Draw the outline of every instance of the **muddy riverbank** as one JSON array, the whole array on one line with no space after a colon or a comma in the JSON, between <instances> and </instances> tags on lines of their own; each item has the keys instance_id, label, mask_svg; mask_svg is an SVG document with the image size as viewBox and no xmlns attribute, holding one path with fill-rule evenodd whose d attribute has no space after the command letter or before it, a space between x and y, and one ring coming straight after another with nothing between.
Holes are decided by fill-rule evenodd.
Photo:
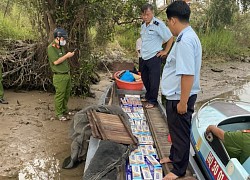
<instances>
[{"instance_id":1,"label":"muddy riverbank","mask_svg":"<svg viewBox=\"0 0 250 180\"><path fill-rule=\"evenodd\" d=\"M71 141L68 134L71 121L61 122L52 118L54 113L53 94L36 91L17 93L7 89L5 96L10 105L0 105L0 155L1 159L0 164L0 179L30 179L48 179L77 180L81 179L84 166L84 164L80 164L77 168L70 170L65 170L61 169L62 162L70 153L70 145ZM235 62L219 63L204 62L201 74L201 83L202 91L198 97L198 101L203 101L227 92L232 91L241 85L247 84L250 70L250 63ZM69 108L73 110L78 110L91 105L97 104L102 94L110 83L110 81L108 73L101 73L101 80L99 84L92 86L92 91L96 93L96 98L87 98L71 97L69 104ZM249 96L244 97L243 95L248 93L248 89L244 91L239 90L242 99L247 101Z\"/></svg>"}]
</instances>

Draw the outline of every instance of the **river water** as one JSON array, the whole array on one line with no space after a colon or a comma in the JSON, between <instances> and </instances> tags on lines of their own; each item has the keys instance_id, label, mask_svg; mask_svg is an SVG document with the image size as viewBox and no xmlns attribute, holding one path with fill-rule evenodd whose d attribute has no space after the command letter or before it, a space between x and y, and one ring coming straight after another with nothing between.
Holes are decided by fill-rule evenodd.
<instances>
[{"instance_id":1,"label":"river water","mask_svg":"<svg viewBox=\"0 0 250 180\"><path fill-rule=\"evenodd\" d=\"M245 83L242 85L237 86L237 88L233 90L219 95L207 100L198 102L196 104L196 110L203 104L208 101L217 98L228 99L240 101L249 102L250 104L250 77L249 77L245 79Z\"/></svg>"}]
</instances>

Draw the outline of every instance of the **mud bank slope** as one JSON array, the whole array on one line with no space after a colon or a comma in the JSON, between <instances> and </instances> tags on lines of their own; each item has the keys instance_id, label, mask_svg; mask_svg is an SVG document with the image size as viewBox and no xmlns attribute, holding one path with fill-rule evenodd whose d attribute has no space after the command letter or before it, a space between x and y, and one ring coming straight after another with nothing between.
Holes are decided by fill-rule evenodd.
<instances>
[{"instance_id":1,"label":"mud bank slope","mask_svg":"<svg viewBox=\"0 0 250 180\"><path fill-rule=\"evenodd\" d=\"M76 168L71 170L65 170L61 169L62 162L70 153L70 145L71 141L68 135L70 122L72 121L60 122L51 118L54 114L53 94L35 91L29 92L17 93L10 90L6 92L5 98L9 101L9 105L0 105L0 155L1 159L0 164L0 179L24 179L47 179L76 180L81 179L84 166L83 163ZM201 83L202 91L198 97L198 101L202 101L232 90L239 85L247 82L250 68L250 63L228 62L229 63L213 64L211 65L203 63L201 75ZM97 104L102 94L110 83L109 74L101 73L101 82L97 85L92 85L92 91L96 93L96 98L88 98L84 99L77 97L71 97L68 108L78 110L90 105ZM217 70L223 70L223 72L215 72L210 69Z\"/></svg>"}]
</instances>

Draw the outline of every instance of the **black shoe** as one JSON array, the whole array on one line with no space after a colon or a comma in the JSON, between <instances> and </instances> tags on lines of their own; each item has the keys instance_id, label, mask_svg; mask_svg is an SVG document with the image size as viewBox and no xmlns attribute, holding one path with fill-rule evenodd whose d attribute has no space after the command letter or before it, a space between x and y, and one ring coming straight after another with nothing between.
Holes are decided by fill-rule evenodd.
<instances>
[{"instance_id":1,"label":"black shoe","mask_svg":"<svg viewBox=\"0 0 250 180\"><path fill-rule=\"evenodd\" d=\"M0 104L8 104L8 102L3 99L0 99Z\"/></svg>"}]
</instances>

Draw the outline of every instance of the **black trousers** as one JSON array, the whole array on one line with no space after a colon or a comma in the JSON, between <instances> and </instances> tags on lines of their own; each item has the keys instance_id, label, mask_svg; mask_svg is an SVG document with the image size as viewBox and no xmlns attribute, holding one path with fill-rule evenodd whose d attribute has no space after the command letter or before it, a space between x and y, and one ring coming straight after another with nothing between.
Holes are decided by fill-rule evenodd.
<instances>
[{"instance_id":1,"label":"black trousers","mask_svg":"<svg viewBox=\"0 0 250 180\"><path fill-rule=\"evenodd\" d=\"M141 68L143 59L140 57L139 58L139 72L141 72Z\"/></svg>"},{"instance_id":2,"label":"black trousers","mask_svg":"<svg viewBox=\"0 0 250 180\"><path fill-rule=\"evenodd\" d=\"M169 157L173 162L173 168L171 172L178 176L183 176L185 175L189 160L190 140L190 135L191 123L192 115L194 111L194 105L196 101L197 97L197 95L193 95L191 96L190 96L187 104L188 106L187 113L186 113L182 115L177 113L177 105L179 102L179 100L167 100L166 105L166 110L168 123L169 131L171 136L172 144L170 151L170 155Z\"/></svg>"},{"instance_id":3,"label":"black trousers","mask_svg":"<svg viewBox=\"0 0 250 180\"><path fill-rule=\"evenodd\" d=\"M145 97L148 101L150 103L155 105L156 103L157 105L157 100L159 88L161 71L161 58L156 56L154 56L154 57L148 60L142 60L141 67L141 75L143 83L146 89L146 93Z\"/></svg>"}]
</instances>

